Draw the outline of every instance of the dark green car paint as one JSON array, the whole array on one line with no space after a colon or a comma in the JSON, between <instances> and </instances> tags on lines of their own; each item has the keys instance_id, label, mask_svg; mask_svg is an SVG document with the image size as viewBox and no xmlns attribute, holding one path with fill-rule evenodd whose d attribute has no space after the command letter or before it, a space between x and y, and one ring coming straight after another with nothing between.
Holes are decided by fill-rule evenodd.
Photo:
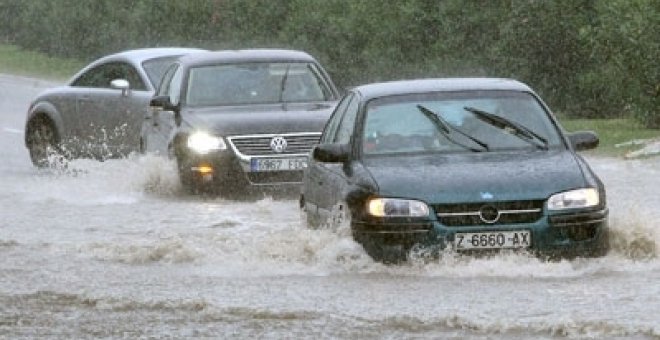
<instances>
[{"instance_id":1,"label":"dark green car paint","mask_svg":"<svg viewBox=\"0 0 660 340\"><path fill-rule=\"evenodd\" d=\"M354 133L350 143L323 143L315 148L305 174L300 204L313 221L331 220L338 210L350 211L350 224L355 239L364 245L367 252L378 259L389 259L387 251L395 251L394 259L402 259L415 244L441 250L451 245L457 232L477 232L530 230L532 240L528 251L543 256L597 256L605 254L609 247L605 190L603 184L576 150L592 148L597 145L597 137L589 132L566 134L557 125L557 132L561 138L561 143L544 150L532 147L522 150L480 152L399 154L370 156L361 153L359 133ZM503 207L510 202L532 202L541 209L538 215L523 223L478 223L458 226L446 225L437 214L445 207L455 204ZM413 199L425 202L430 208L430 215L423 217L389 217L377 218L365 213L366 201L371 197ZM581 188L597 188L600 196L600 204L594 207L563 210L548 210L547 199L554 194ZM364 103L379 93L367 84L363 94L360 87L352 91L362 102L355 124L356 131L360 131L364 112ZM403 91L414 91L415 84L408 82L402 85ZM531 92L525 85L512 81L514 88L519 84L523 90ZM388 95L397 94L390 85ZM548 111L553 123L557 123Z\"/></svg>"}]
</instances>

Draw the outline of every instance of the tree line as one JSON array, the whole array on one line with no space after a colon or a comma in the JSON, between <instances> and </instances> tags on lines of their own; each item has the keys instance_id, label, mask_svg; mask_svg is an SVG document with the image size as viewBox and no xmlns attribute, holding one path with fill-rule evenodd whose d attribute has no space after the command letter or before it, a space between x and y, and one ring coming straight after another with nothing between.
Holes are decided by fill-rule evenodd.
<instances>
[{"instance_id":1,"label":"tree line","mask_svg":"<svg viewBox=\"0 0 660 340\"><path fill-rule=\"evenodd\" d=\"M524 81L539 91L551 107L567 116L592 118L633 117L647 127L660 128L660 0L410 0L394 1L372 0L182 0L0 0L0 39L30 50L38 50L50 55L90 60L108 53L131 48L158 46L192 46L213 49L260 47L280 47L306 50L318 58L341 86L350 86L368 82L417 77L478 76L510 77Z\"/></svg>"}]
</instances>

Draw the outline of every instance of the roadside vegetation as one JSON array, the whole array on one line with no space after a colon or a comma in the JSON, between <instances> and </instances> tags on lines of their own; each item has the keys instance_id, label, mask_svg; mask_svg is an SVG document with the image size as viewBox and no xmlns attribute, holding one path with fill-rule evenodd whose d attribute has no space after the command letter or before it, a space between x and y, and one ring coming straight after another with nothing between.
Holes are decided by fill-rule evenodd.
<instances>
[{"instance_id":1,"label":"roadside vegetation","mask_svg":"<svg viewBox=\"0 0 660 340\"><path fill-rule=\"evenodd\" d=\"M14 45L4 44L0 44L0 73L7 73L16 75L35 76L46 79L63 81L68 79L85 64L81 62L70 58L55 57L49 56L41 52L29 51L24 50Z\"/></svg>"},{"instance_id":2,"label":"roadside vegetation","mask_svg":"<svg viewBox=\"0 0 660 340\"><path fill-rule=\"evenodd\" d=\"M638 122L630 118L596 119L579 119L563 118L559 118L561 124L565 130L571 132L587 130L593 131L597 133L600 140L599 147L588 153L600 155L622 157L631 152L639 149L642 141L656 139L660 142L660 130L645 128Z\"/></svg>"}]
</instances>

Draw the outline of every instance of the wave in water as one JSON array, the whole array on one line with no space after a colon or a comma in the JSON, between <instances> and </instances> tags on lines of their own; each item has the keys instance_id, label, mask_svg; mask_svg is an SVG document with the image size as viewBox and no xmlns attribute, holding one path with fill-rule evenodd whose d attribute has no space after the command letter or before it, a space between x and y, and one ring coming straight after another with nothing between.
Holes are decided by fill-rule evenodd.
<instances>
[{"instance_id":1,"label":"wave in water","mask_svg":"<svg viewBox=\"0 0 660 340\"><path fill-rule=\"evenodd\" d=\"M258 334L265 335L285 335L289 337L297 334L333 336L384 336L430 338L446 335L462 338L484 337L491 338L600 338L660 338L660 331L657 327L621 320L621 322L583 316L550 317L546 315L535 315L512 318L504 315L488 315L477 312L445 311L433 316L420 317L402 314L382 313L366 316L343 313L252 307L217 306L203 299L143 300L113 297L93 297L82 294L69 294L50 291L39 291L34 293L10 296L0 295L3 311L10 312L0 319L0 329L4 327L11 334L28 333L25 328L38 330L50 324L49 335L66 334L80 336L93 329L96 335L103 336L114 335L117 327L126 334L155 336L170 334L171 330L163 325L177 325L177 332L195 329L202 332L196 335L219 335L218 331L233 331L234 335Z\"/></svg>"}]
</instances>

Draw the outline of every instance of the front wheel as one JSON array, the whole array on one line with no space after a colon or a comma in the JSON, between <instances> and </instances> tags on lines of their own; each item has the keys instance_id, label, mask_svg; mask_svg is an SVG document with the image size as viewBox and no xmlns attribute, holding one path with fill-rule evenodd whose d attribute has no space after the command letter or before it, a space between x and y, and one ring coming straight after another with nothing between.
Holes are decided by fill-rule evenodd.
<instances>
[{"instance_id":1,"label":"front wheel","mask_svg":"<svg viewBox=\"0 0 660 340\"><path fill-rule=\"evenodd\" d=\"M398 264L407 261L414 244L411 244L390 239L390 235L371 235L353 232L353 237L355 241L362 245L365 251L373 260L387 264Z\"/></svg>"},{"instance_id":2,"label":"front wheel","mask_svg":"<svg viewBox=\"0 0 660 340\"><path fill-rule=\"evenodd\" d=\"M190 165L182 155L175 155L171 147L169 153L171 157L175 157L176 161L177 167L180 183L183 189L188 193L193 194L197 194L201 192L201 188L195 179L190 169Z\"/></svg>"},{"instance_id":3,"label":"front wheel","mask_svg":"<svg viewBox=\"0 0 660 340\"><path fill-rule=\"evenodd\" d=\"M48 167L53 165L53 161L61 161L63 157L60 151L56 131L51 123L42 119L39 119L29 124L27 135L27 145L32 163L36 166L40 168Z\"/></svg>"}]
</instances>

